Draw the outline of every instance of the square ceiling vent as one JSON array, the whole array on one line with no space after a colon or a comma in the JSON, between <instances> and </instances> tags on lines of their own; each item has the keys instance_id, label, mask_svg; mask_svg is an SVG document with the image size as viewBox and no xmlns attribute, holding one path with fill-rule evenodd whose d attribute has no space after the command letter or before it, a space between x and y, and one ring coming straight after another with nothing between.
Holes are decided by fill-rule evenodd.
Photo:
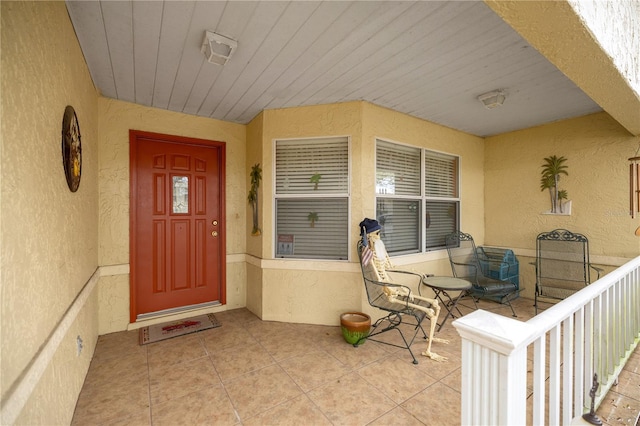
<instances>
[{"instance_id":1,"label":"square ceiling vent","mask_svg":"<svg viewBox=\"0 0 640 426\"><path fill-rule=\"evenodd\" d=\"M236 49L237 47L237 41L216 33L209 31L205 31L205 33L201 50L207 59L208 62L220 65L225 65Z\"/></svg>"}]
</instances>

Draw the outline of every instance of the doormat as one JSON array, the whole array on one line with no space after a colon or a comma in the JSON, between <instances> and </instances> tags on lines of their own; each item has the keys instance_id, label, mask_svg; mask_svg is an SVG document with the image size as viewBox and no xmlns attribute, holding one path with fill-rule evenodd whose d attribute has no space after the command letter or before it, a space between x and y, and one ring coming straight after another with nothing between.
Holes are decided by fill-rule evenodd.
<instances>
[{"instance_id":1,"label":"doormat","mask_svg":"<svg viewBox=\"0 0 640 426\"><path fill-rule=\"evenodd\" d=\"M148 326L139 329L139 344L143 345L160 341L167 339L222 326L213 314L207 314L176 321Z\"/></svg>"}]
</instances>

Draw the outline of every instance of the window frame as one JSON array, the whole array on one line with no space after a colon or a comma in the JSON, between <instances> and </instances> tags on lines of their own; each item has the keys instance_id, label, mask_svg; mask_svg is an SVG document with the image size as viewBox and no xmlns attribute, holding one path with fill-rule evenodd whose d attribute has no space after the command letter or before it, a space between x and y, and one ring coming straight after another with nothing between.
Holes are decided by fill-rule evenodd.
<instances>
[{"instance_id":1,"label":"window frame","mask_svg":"<svg viewBox=\"0 0 640 426\"><path fill-rule=\"evenodd\" d=\"M348 225L350 223L351 211L352 149L351 137L347 135L338 135L334 136L307 137L301 138L273 138L273 233L272 255L273 259L292 260L344 261L349 261L350 256L350 252L349 248L351 240ZM334 256L319 256L306 254L296 255L278 255L278 201L299 200L318 200L320 199L346 200L346 208L344 224L347 224L347 230L344 232L345 238L340 244L344 244L344 254L337 254ZM326 141L339 141L343 139L347 146L346 153L347 154L345 191L335 192L331 192L313 193L313 189L309 192L300 192L284 193L278 192L278 172L277 151L279 142L293 142L298 141L303 142L316 141L319 145Z\"/></svg>"},{"instance_id":2,"label":"window frame","mask_svg":"<svg viewBox=\"0 0 640 426\"><path fill-rule=\"evenodd\" d=\"M404 250L395 250L387 243L387 248L391 256L428 253L446 249L446 246L442 245L427 247L427 209L429 204L440 203L451 203L455 206L454 225L455 230L460 229L461 209L462 204L460 195L461 191L461 156L454 154L389 140L382 138L375 138L375 197L376 217L380 217L379 205L386 200L392 200L405 201L410 200L419 202L419 215L417 232L419 236L418 247ZM397 195L386 193L378 193L378 171L379 143L385 144L387 149L394 146L401 147L399 151L405 150L416 149L420 151L420 195ZM426 168L427 159L431 152L436 157L451 158L454 162L455 173L446 179L454 182L455 196L441 196L427 195ZM409 175L412 173L403 173Z\"/></svg>"}]
</instances>

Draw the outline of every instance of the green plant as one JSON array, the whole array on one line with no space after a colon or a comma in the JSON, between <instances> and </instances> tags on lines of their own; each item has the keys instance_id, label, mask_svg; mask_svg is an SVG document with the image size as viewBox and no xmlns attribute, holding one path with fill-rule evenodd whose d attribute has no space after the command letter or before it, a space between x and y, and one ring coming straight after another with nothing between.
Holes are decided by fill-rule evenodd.
<instances>
[{"instance_id":1,"label":"green plant","mask_svg":"<svg viewBox=\"0 0 640 426\"><path fill-rule=\"evenodd\" d=\"M311 223L310 222L310 227L315 227L315 222L318 221L318 214L315 212L310 212L307 217L307 218Z\"/></svg>"},{"instance_id":2,"label":"green plant","mask_svg":"<svg viewBox=\"0 0 640 426\"><path fill-rule=\"evenodd\" d=\"M262 176L261 177L262 170L260 166L260 163L256 163L252 168L250 174L251 184L251 188L248 195L248 201L252 206L253 220L253 224L252 235L260 235L261 231L258 225L258 190Z\"/></svg>"},{"instance_id":3,"label":"green plant","mask_svg":"<svg viewBox=\"0 0 640 426\"><path fill-rule=\"evenodd\" d=\"M561 173L568 177L567 165L563 164L568 160L564 156L558 157L554 155L553 156L544 158L544 164L542 165L541 180L541 190L549 189L549 191L551 202L551 212L556 213L562 211L561 200L559 196L560 191L558 185ZM564 195L567 195L565 190Z\"/></svg>"},{"instance_id":4,"label":"green plant","mask_svg":"<svg viewBox=\"0 0 640 426\"><path fill-rule=\"evenodd\" d=\"M311 176L310 181L312 183L314 183L314 190L317 190L318 188L319 183L322 176L320 174L316 173L315 174Z\"/></svg>"},{"instance_id":5,"label":"green plant","mask_svg":"<svg viewBox=\"0 0 640 426\"><path fill-rule=\"evenodd\" d=\"M562 200L567 200L568 198L568 194L567 190L559 190L557 193L559 207L560 209L560 213L563 213L563 207Z\"/></svg>"}]
</instances>

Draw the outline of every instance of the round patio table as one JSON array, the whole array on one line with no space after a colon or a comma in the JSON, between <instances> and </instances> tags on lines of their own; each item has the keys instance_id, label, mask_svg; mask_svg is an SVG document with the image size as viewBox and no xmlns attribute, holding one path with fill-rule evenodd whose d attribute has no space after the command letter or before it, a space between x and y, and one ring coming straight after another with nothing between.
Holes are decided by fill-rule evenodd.
<instances>
[{"instance_id":1,"label":"round patio table","mask_svg":"<svg viewBox=\"0 0 640 426\"><path fill-rule=\"evenodd\" d=\"M442 328L449 317L455 318L455 310L461 318L462 313L457 306L460 299L469 294L469 290L471 290L472 286L471 282L460 278L441 276L424 276L422 279L422 284L430 288L434 291L436 299L440 301L442 306L446 309L447 314L438 326L438 332ZM450 292L460 292L454 297L451 296Z\"/></svg>"}]
</instances>

